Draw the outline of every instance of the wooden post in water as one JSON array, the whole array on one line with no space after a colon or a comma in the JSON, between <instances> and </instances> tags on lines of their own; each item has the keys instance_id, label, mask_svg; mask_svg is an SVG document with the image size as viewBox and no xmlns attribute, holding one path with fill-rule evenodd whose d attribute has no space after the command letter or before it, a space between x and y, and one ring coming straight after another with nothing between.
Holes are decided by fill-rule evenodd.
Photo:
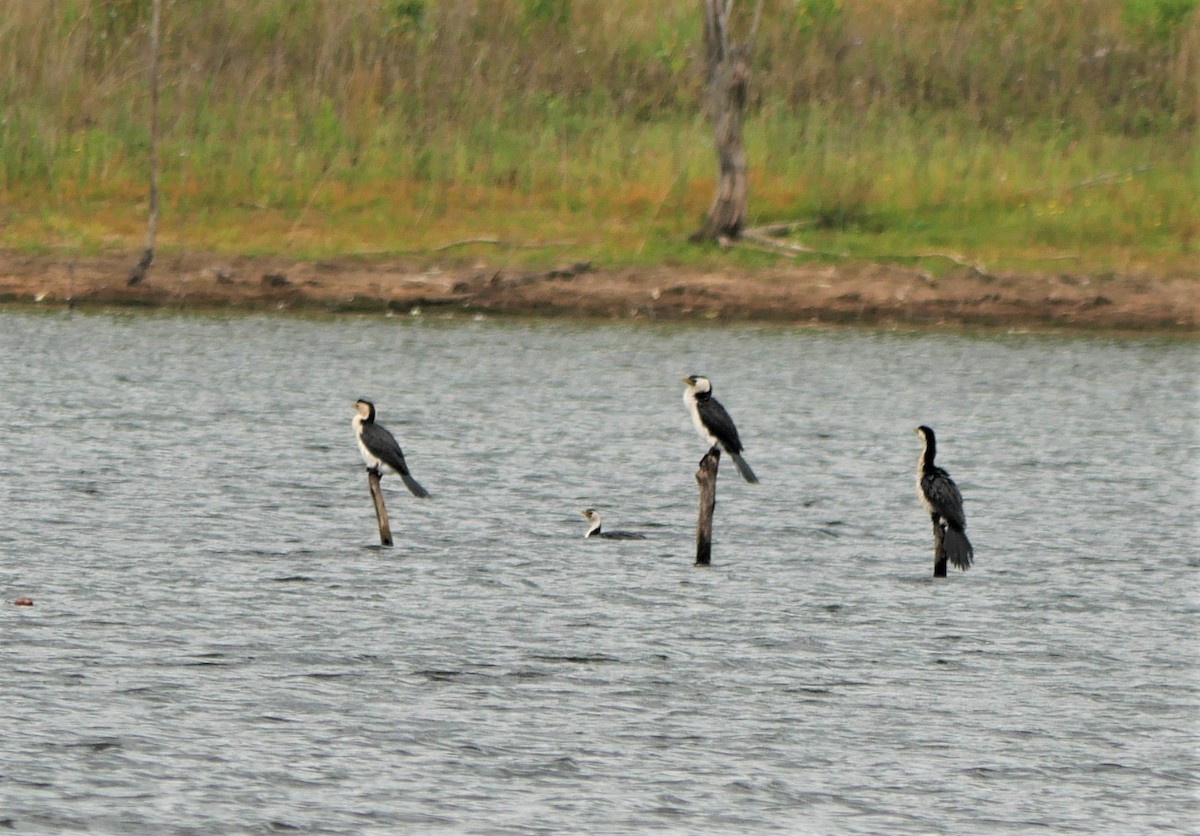
<instances>
[{"instance_id":1,"label":"wooden post in water","mask_svg":"<svg viewBox=\"0 0 1200 836\"><path fill-rule=\"evenodd\" d=\"M377 468L368 469L368 476L369 486L377 517L381 545L391 547L393 542L387 511L385 506L380 483L381 475Z\"/></svg>"},{"instance_id":2,"label":"wooden post in water","mask_svg":"<svg viewBox=\"0 0 1200 836\"><path fill-rule=\"evenodd\" d=\"M933 524L934 542L934 567L933 576L936 578L943 578L947 577L947 557L944 546L944 530L935 520Z\"/></svg>"},{"instance_id":3,"label":"wooden post in water","mask_svg":"<svg viewBox=\"0 0 1200 836\"><path fill-rule=\"evenodd\" d=\"M697 527L696 550L696 565L711 565L712 522L716 499L716 484L720 455L720 448L714 445L701 461L695 475L700 491L700 507Z\"/></svg>"}]
</instances>

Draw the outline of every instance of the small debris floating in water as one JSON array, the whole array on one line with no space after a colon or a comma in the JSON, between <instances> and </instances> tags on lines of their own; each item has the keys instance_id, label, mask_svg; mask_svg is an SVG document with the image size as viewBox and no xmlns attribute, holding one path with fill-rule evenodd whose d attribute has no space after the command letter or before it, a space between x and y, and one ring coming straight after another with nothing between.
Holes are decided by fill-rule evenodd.
<instances>
[{"instance_id":1,"label":"small debris floating in water","mask_svg":"<svg viewBox=\"0 0 1200 836\"><path fill-rule=\"evenodd\" d=\"M33 606L33 600L26 596L21 596L14 599L13 604L17 606Z\"/></svg>"}]
</instances>

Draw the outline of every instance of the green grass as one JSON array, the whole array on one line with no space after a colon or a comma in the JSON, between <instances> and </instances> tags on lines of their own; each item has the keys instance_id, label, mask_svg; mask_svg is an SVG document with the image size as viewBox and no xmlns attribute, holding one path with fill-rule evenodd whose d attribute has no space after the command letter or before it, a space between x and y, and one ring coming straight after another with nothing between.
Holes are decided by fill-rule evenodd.
<instances>
[{"instance_id":1,"label":"green grass","mask_svg":"<svg viewBox=\"0 0 1200 836\"><path fill-rule=\"evenodd\" d=\"M163 60L160 248L321 258L348 253L413 253L431 261L486 258L535 263L584 258L605 264L770 265L780 257L745 247L729 252L685 243L712 199L714 162L707 123L700 114L699 14L684 0L649 7L631 0L492 0L487 15L455 14L467 6L423 1L232 1L222 4L166 4ZM855 0L768 1L756 54L753 100L746 117L751 222L803 221L791 239L819 252L809 260L904 260L939 251L995 270L1193 272L1200 235L1200 66L1200 16L1191 0L1082 0L1078 4ZM86 252L140 248L146 213L147 122L143 48L149 0L67 0L48 9L40 0L9 0L0 43L0 248ZM478 236L505 242L438 248Z\"/></svg>"},{"instance_id":2,"label":"green grass","mask_svg":"<svg viewBox=\"0 0 1200 836\"><path fill-rule=\"evenodd\" d=\"M567 255L613 264L765 262L760 254L721 255L713 248L688 246L684 239L699 223L711 196L713 160L705 125L694 119L654 124L606 121L573 135L550 128L489 127L459 138L449 131L420 146L380 142L352 159L336 147L323 153L285 135L232 146L172 138L163 144L161 247L253 253L283 252L312 259L346 253L431 253L434 249L465 238L493 237L524 246L510 255L545 262ZM1142 269L1170 272L1187 268L1200 246L1200 155L1192 147L1164 147L1158 138L1106 136L1069 141L1033 132L1003 138L941 126L936 136L915 120L882 120L878 125L824 125L818 142L799 140L816 116L749 120L746 139L752 166L751 222L804 221L792 239L830 255L885 260L942 249L996 269L1099 271ZM54 247L87 251L138 246L146 209L141 160L126 141L95 129L76 135L74 152L57 154L53 177L10 187L0 243L9 248ZM451 249L449 255L495 255L495 246Z\"/></svg>"}]
</instances>

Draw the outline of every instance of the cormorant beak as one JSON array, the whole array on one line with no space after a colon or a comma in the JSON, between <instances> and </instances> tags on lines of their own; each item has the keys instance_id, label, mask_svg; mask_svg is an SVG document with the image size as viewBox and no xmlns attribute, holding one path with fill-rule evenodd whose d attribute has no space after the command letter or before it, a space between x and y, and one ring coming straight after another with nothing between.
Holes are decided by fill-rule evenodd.
<instances>
[{"instance_id":1,"label":"cormorant beak","mask_svg":"<svg viewBox=\"0 0 1200 836\"><path fill-rule=\"evenodd\" d=\"M694 386L695 382L695 377L684 377L680 380L690 387Z\"/></svg>"}]
</instances>

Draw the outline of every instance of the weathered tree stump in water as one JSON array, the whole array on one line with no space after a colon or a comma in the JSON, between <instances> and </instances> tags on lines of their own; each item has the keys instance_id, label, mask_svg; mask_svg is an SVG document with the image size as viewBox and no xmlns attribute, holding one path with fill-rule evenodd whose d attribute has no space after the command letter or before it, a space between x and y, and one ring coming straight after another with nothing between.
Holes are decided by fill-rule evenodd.
<instances>
[{"instance_id":1,"label":"weathered tree stump in water","mask_svg":"<svg viewBox=\"0 0 1200 836\"><path fill-rule=\"evenodd\" d=\"M720 455L720 448L714 445L701 461L695 475L700 489L700 507L697 528L696 551L696 565L711 565L712 522L716 499L716 484Z\"/></svg>"},{"instance_id":2,"label":"weathered tree stump in water","mask_svg":"<svg viewBox=\"0 0 1200 836\"><path fill-rule=\"evenodd\" d=\"M376 469L368 469L368 476L369 486L377 517L381 545L391 547L393 542L390 525L380 485L381 473Z\"/></svg>"}]
</instances>

